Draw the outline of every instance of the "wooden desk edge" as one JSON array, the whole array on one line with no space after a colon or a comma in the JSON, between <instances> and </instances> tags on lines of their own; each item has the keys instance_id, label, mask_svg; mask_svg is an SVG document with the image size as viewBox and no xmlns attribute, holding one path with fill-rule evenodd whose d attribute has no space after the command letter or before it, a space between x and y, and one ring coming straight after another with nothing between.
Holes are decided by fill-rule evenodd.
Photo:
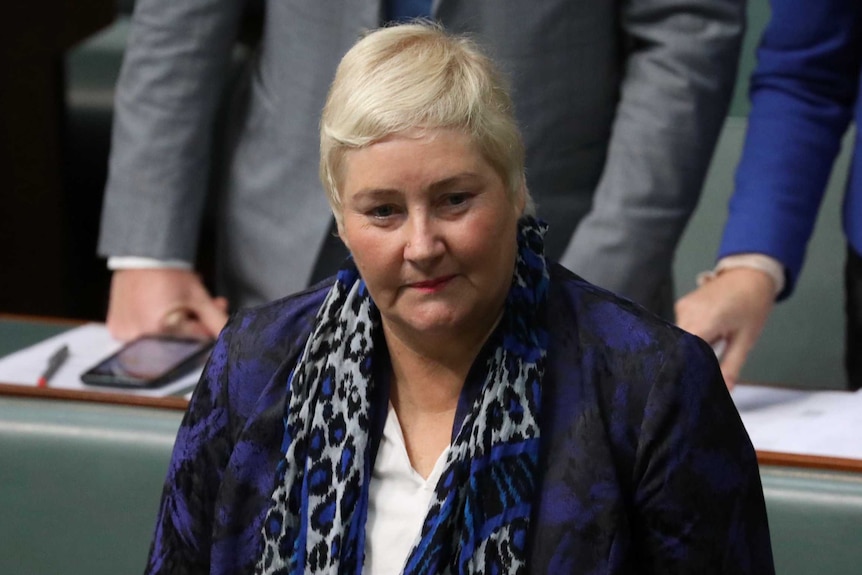
<instances>
[{"instance_id":1,"label":"wooden desk edge","mask_svg":"<svg viewBox=\"0 0 862 575\"><path fill-rule=\"evenodd\" d=\"M4 320L51 325L59 327L66 327L73 328L89 322L84 320L68 318L37 316L9 313L0 313L0 320Z\"/></svg>"},{"instance_id":2,"label":"wooden desk edge","mask_svg":"<svg viewBox=\"0 0 862 575\"><path fill-rule=\"evenodd\" d=\"M810 469L862 473L862 459L855 459L836 457L776 452L757 450L758 464L763 465L780 466Z\"/></svg>"},{"instance_id":3,"label":"wooden desk edge","mask_svg":"<svg viewBox=\"0 0 862 575\"><path fill-rule=\"evenodd\" d=\"M183 397L172 396L168 397L156 397L119 393L76 390L4 384L0 384L0 396L47 399L109 404L125 406L169 409L184 411L188 405L188 401Z\"/></svg>"}]
</instances>

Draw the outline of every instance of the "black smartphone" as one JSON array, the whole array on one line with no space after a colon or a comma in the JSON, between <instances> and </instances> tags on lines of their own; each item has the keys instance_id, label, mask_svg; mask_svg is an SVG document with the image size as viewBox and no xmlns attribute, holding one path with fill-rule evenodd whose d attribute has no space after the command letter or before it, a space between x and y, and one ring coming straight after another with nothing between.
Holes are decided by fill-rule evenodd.
<instances>
[{"instance_id":1,"label":"black smartphone","mask_svg":"<svg viewBox=\"0 0 862 575\"><path fill-rule=\"evenodd\" d=\"M161 335L145 335L125 344L122 348L81 374L81 379L85 384L125 388L155 388L166 384L202 365L206 360L214 341Z\"/></svg>"}]
</instances>

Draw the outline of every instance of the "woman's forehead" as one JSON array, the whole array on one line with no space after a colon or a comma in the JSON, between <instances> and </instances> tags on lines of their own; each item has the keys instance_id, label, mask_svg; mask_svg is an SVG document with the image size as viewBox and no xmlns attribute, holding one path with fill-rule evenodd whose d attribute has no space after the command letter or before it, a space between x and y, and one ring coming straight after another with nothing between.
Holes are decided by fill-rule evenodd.
<instances>
[{"instance_id":1,"label":"woman's forehead","mask_svg":"<svg viewBox=\"0 0 862 575\"><path fill-rule=\"evenodd\" d=\"M422 180L427 186L441 180L448 180L468 175L485 174L492 168L465 133L451 130L424 130L420 132L393 135L368 146L346 152L342 164L343 188L352 188L374 182L382 184L390 180L413 179Z\"/></svg>"}]
</instances>

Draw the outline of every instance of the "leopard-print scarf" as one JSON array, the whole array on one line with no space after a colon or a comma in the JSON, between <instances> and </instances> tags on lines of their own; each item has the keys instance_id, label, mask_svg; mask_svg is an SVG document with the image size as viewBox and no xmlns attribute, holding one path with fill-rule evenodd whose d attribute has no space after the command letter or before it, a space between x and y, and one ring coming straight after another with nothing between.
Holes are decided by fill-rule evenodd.
<instances>
[{"instance_id":1,"label":"leopard-print scarf","mask_svg":"<svg viewBox=\"0 0 862 575\"><path fill-rule=\"evenodd\" d=\"M302 355L290 377L281 462L271 504L262 529L264 545L256 574L358 574L362 572L369 487L372 466L371 441L373 334L379 323L379 314L354 266L343 268L320 310ZM501 321L498 347L488 355L485 381L451 446L444 471L438 483L420 535L406 562L404 574L464 573L525 573L527 531L535 489L539 444L538 416L548 336L537 314L546 297L549 278L543 252L544 224L526 216L519 222L517 263Z\"/></svg>"}]
</instances>

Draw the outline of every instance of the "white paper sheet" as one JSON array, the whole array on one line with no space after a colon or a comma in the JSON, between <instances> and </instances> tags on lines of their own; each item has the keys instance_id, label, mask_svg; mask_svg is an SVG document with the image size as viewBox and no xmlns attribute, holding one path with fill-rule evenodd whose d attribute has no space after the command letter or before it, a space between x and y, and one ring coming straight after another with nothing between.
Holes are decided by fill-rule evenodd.
<instances>
[{"instance_id":1,"label":"white paper sheet","mask_svg":"<svg viewBox=\"0 0 862 575\"><path fill-rule=\"evenodd\" d=\"M67 360L51 379L49 385L53 388L83 390L99 392L122 393L157 397L186 394L188 396L202 374L200 368L167 385L154 389L145 389L137 390L88 385L79 380L81 374L118 349L122 344L110 336L105 325L100 323L88 323L38 343L22 350L0 358L0 382L4 383L34 386L44 370L51 355L64 344L69 346L69 356Z\"/></svg>"},{"instance_id":2,"label":"white paper sheet","mask_svg":"<svg viewBox=\"0 0 862 575\"><path fill-rule=\"evenodd\" d=\"M733 390L732 396L755 448L766 451L858 459L862 459L862 392L807 390L792 390L757 386L739 385Z\"/></svg>"}]
</instances>

